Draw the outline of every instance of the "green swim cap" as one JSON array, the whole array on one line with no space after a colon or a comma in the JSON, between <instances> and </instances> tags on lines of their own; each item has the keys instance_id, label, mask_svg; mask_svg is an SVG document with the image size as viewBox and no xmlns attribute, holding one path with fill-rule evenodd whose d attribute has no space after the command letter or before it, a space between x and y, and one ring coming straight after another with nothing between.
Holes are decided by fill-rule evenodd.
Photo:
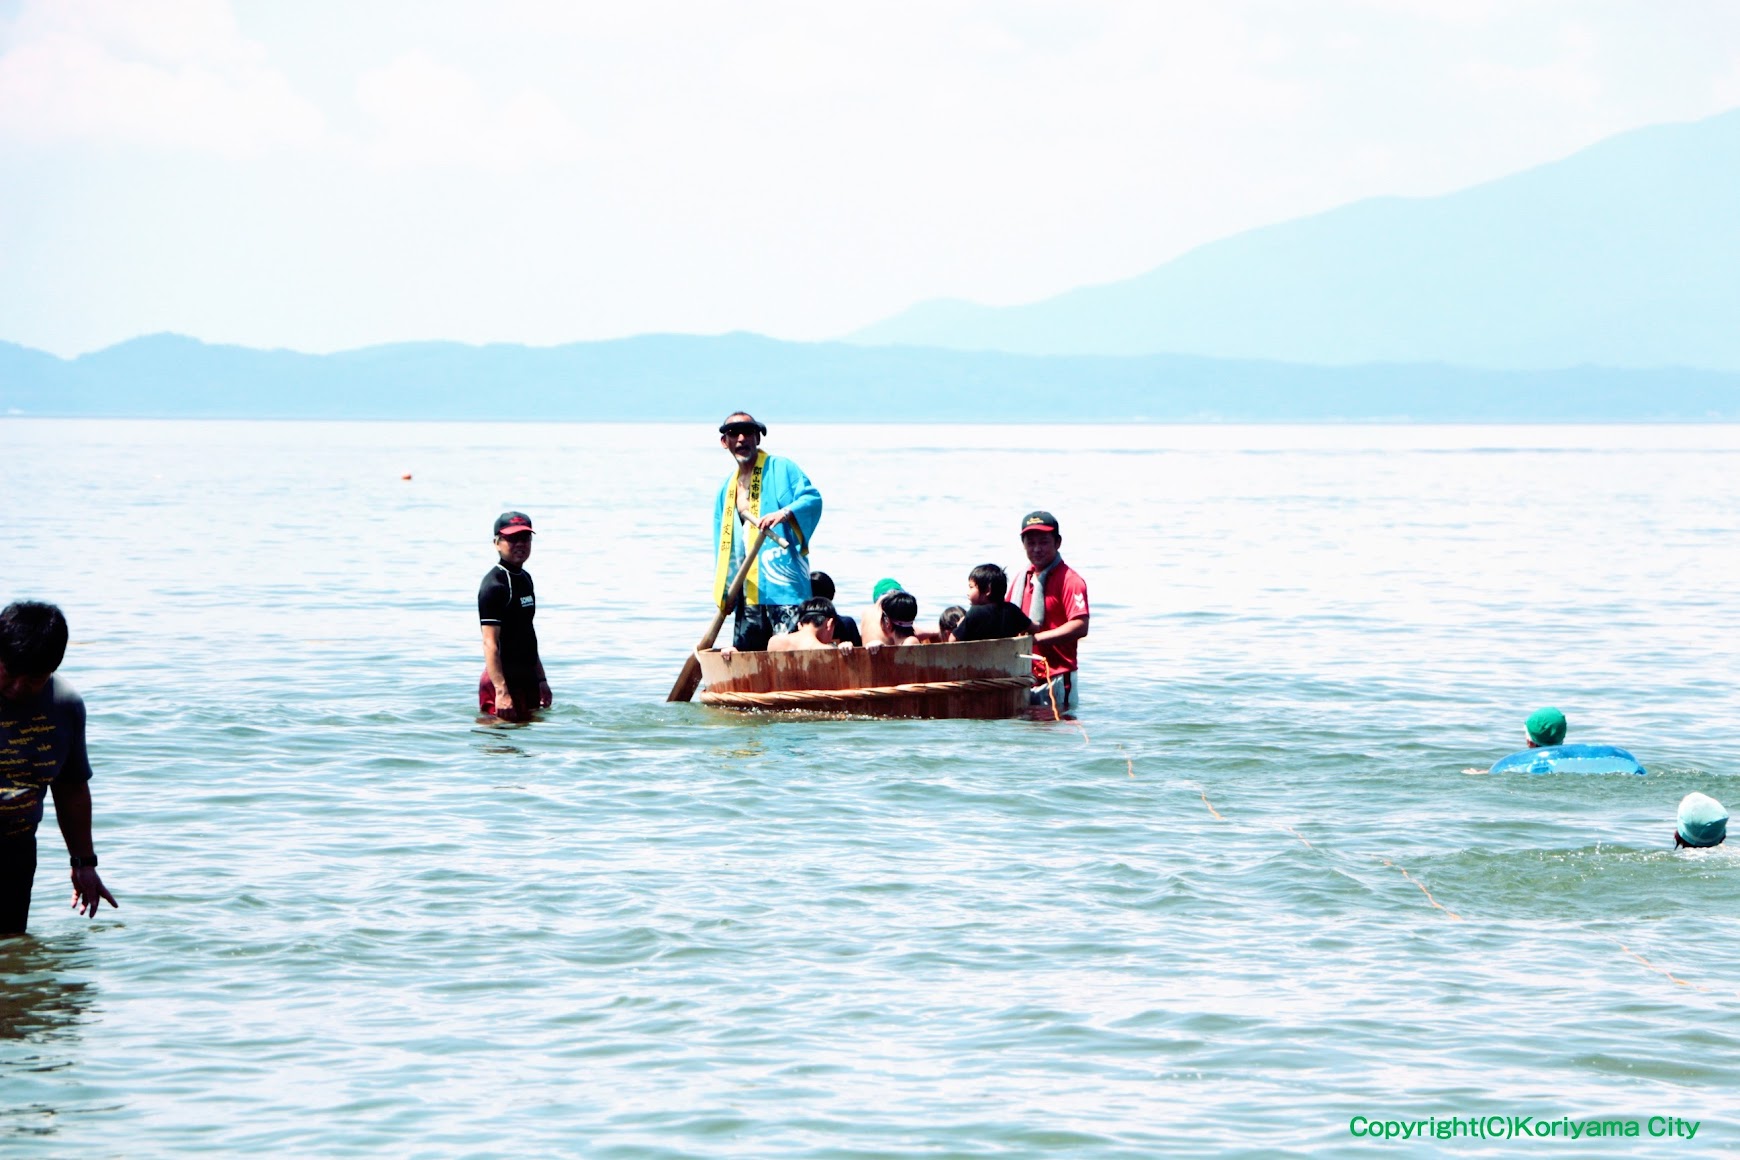
<instances>
[{"instance_id":1,"label":"green swim cap","mask_svg":"<svg viewBox=\"0 0 1740 1160\"><path fill-rule=\"evenodd\" d=\"M1545 707L1536 711L1526 720L1525 727L1529 738L1540 746L1556 746L1563 742L1567 729L1567 723L1563 714L1557 708Z\"/></svg>"},{"instance_id":2,"label":"green swim cap","mask_svg":"<svg viewBox=\"0 0 1740 1160\"><path fill-rule=\"evenodd\" d=\"M886 595L891 592L903 589L903 585L893 578L883 578L876 583L873 589L873 603L877 603Z\"/></svg>"},{"instance_id":3,"label":"green swim cap","mask_svg":"<svg viewBox=\"0 0 1740 1160\"><path fill-rule=\"evenodd\" d=\"M1677 832L1686 845L1694 847L1710 847L1724 842L1728 813L1718 801L1699 792L1693 792L1685 797L1679 805L1677 820Z\"/></svg>"}]
</instances>

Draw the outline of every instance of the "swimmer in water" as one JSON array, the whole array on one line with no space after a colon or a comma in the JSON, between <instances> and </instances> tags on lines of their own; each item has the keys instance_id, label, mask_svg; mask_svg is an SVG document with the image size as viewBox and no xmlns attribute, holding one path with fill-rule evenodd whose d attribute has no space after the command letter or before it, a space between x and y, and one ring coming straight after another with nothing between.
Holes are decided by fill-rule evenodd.
<instances>
[{"instance_id":1,"label":"swimmer in water","mask_svg":"<svg viewBox=\"0 0 1740 1160\"><path fill-rule=\"evenodd\" d=\"M1525 722L1525 748L1534 749L1557 745L1563 742L1568 725L1563 714L1555 708L1543 707L1530 715ZM1465 775L1477 776L1489 773L1489 769L1469 768L1462 771Z\"/></svg>"},{"instance_id":2,"label":"swimmer in water","mask_svg":"<svg viewBox=\"0 0 1740 1160\"><path fill-rule=\"evenodd\" d=\"M1567 721L1561 711L1552 707L1543 707L1531 714L1525 723L1525 738L1529 749L1562 745L1567 732Z\"/></svg>"},{"instance_id":3,"label":"swimmer in water","mask_svg":"<svg viewBox=\"0 0 1740 1160\"><path fill-rule=\"evenodd\" d=\"M1674 839L1676 848L1706 848L1724 843L1728 814L1724 807L1716 800L1700 792L1693 792L1685 797L1679 805Z\"/></svg>"}]
</instances>

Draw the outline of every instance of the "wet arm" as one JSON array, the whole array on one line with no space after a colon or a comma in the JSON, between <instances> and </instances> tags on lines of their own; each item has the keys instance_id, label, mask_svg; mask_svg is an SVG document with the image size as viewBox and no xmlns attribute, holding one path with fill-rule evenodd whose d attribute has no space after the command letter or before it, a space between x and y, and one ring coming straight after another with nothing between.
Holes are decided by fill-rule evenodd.
<instances>
[{"instance_id":1,"label":"wet arm","mask_svg":"<svg viewBox=\"0 0 1740 1160\"><path fill-rule=\"evenodd\" d=\"M57 821L69 853L77 858L90 858L94 853L92 833L92 802L88 781L63 777L51 783ZM72 869L71 878L74 890L74 906L82 913L95 917L100 900L106 899L113 907L119 905L102 882L95 868Z\"/></svg>"},{"instance_id":2,"label":"wet arm","mask_svg":"<svg viewBox=\"0 0 1740 1160\"><path fill-rule=\"evenodd\" d=\"M513 708L500 656L500 624L481 624L485 669L494 688L497 710Z\"/></svg>"},{"instance_id":3,"label":"wet arm","mask_svg":"<svg viewBox=\"0 0 1740 1160\"><path fill-rule=\"evenodd\" d=\"M88 859L94 852L92 834L92 802L88 782L62 778L51 783L57 821L70 855Z\"/></svg>"}]
</instances>

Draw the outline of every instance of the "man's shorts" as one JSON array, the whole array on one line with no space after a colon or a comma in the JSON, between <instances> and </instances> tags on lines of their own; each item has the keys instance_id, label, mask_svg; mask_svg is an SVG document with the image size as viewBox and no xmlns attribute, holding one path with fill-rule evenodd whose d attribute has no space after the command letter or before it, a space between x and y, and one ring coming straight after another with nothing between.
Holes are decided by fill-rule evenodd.
<instances>
[{"instance_id":1,"label":"man's shorts","mask_svg":"<svg viewBox=\"0 0 1740 1160\"><path fill-rule=\"evenodd\" d=\"M795 631L801 605L762 605L746 606L739 602L735 613L733 647L740 651L764 651L774 634Z\"/></svg>"},{"instance_id":2,"label":"man's shorts","mask_svg":"<svg viewBox=\"0 0 1740 1160\"><path fill-rule=\"evenodd\" d=\"M1056 711L1062 713L1074 708L1076 703L1075 671L1054 674L1048 682L1040 682L1031 689L1029 707L1051 710L1055 704Z\"/></svg>"},{"instance_id":3,"label":"man's shorts","mask_svg":"<svg viewBox=\"0 0 1740 1160\"><path fill-rule=\"evenodd\" d=\"M528 720L530 713L539 707L540 691L537 681L526 683L509 681L509 692L514 704L511 717L503 717L504 720ZM493 683L486 669L481 676L478 691L479 709L485 715L495 715L495 692Z\"/></svg>"},{"instance_id":4,"label":"man's shorts","mask_svg":"<svg viewBox=\"0 0 1740 1160\"><path fill-rule=\"evenodd\" d=\"M33 881L37 866L35 834L0 837L0 936L25 932L27 924Z\"/></svg>"}]
</instances>

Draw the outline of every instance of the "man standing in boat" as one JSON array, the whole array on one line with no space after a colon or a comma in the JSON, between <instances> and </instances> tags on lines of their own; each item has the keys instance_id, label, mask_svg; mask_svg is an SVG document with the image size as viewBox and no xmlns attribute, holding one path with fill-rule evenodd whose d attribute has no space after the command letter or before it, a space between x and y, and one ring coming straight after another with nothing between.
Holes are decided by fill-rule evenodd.
<instances>
[{"instance_id":1,"label":"man standing in boat","mask_svg":"<svg viewBox=\"0 0 1740 1160\"><path fill-rule=\"evenodd\" d=\"M735 611L733 646L740 651L763 651L774 634L795 629L800 606L812 596L808 558L810 541L822 512L822 494L793 461L758 449L767 427L745 412L736 412L720 425L721 444L736 461L736 469L721 486L715 507L714 542L717 550L713 597L722 608L732 579L743 563L756 527L768 533L750 566Z\"/></svg>"},{"instance_id":2,"label":"man standing in boat","mask_svg":"<svg viewBox=\"0 0 1740 1160\"><path fill-rule=\"evenodd\" d=\"M1062 710L1073 707L1076 701L1077 645L1089 632L1089 607L1086 581L1060 557L1061 536L1057 519L1049 512L1041 510L1028 513L1021 522L1021 537L1029 565L1019 584L1009 592L1009 600L1033 622L1036 653L1042 659L1034 664L1035 685L1029 699L1032 706Z\"/></svg>"}]
</instances>

